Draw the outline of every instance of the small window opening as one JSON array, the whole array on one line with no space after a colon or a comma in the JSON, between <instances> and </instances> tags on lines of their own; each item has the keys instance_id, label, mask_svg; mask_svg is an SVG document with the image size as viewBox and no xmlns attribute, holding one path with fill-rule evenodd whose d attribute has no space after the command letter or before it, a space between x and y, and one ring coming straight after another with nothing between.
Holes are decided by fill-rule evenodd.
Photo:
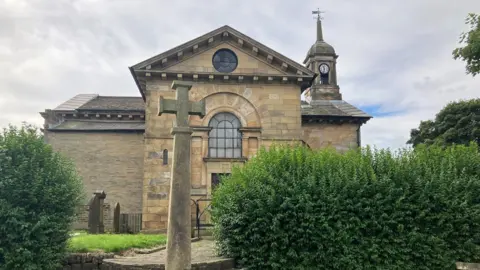
<instances>
[{"instance_id":1,"label":"small window opening","mask_svg":"<svg viewBox=\"0 0 480 270\"><path fill-rule=\"evenodd\" d=\"M329 84L329 74L327 73L325 74L320 74L321 85L322 84Z\"/></svg>"},{"instance_id":2,"label":"small window opening","mask_svg":"<svg viewBox=\"0 0 480 270\"><path fill-rule=\"evenodd\" d=\"M163 165L168 165L168 151L169 150L165 149L163 151L163 159L162 157L163 161Z\"/></svg>"}]
</instances>

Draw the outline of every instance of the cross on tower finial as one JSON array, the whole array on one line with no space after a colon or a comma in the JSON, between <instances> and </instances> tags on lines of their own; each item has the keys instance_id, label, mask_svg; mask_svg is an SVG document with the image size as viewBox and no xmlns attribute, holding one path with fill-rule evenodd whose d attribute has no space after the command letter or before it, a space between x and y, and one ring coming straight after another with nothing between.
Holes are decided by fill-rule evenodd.
<instances>
[{"instance_id":1,"label":"cross on tower finial","mask_svg":"<svg viewBox=\"0 0 480 270\"><path fill-rule=\"evenodd\" d=\"M324 11L320 11L320 10L318 7L316 11L312 11L313 16L314 15L317 15L316 18L319 22L320 21L324 18L320 15L323 13L325 13Z\"/></svg>"},{"instance_id":2,"label":"cross on tower finial","mask_svg":"<svg viewBox=\"0 0 480 270\"><path fill-rule=\"evenodd\" d=\"M317 41L323 41L322 21L323 17L322 18L321 14L326 12L322 11L319 11L321 10L317 8L317 10L312 12L313 15L317 15Z\"/></svg>"}]
</instances>

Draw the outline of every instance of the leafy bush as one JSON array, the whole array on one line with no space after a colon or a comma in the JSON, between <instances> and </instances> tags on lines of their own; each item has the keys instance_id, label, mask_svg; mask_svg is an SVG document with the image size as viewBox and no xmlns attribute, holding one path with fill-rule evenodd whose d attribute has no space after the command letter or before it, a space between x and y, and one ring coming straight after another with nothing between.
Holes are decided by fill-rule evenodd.
<instances>
[{"instance_id":1,"label":"leafy bush","mask_svg":"<svg viewBox=\"0 0 480 270\"><path fill-rule=\"evenodd\" d=\"M453 269L456 261L473 262L480 261L480 156L476 145L445 148L419 146L414 150L403 150L396 152L366 149L340 154L332 150L314 152L303 147L274 146L268 152L263 149L242 168L235 168L230 176L224 179L213 195L212 216L215 226L215 236L220 254L232 257L249 269Z\"/></svg>"},{"instance_id":2,"label":"leafy bush","mask_svg":"<svg viewBox=\"0 0 480 270\"><path fill-rule=\"evenodd\" d=\"M76 213L76 207L82 199L82 189L81 180L76 173L73 165L58 154L52 151L51 147L44 142L38 131L30 126L25 125L20 128L10 127L0 134L0 269L20 269L25 270L48 269L56 269L65 252L71 223Z\"/></svg>"}]
</instances>

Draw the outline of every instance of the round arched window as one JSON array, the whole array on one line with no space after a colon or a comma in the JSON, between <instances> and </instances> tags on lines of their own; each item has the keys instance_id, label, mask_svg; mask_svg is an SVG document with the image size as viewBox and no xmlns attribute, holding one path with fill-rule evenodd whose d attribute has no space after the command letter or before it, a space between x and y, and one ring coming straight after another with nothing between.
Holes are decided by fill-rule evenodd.
<instances>
[{"instance_id":1,"label":"round arched window","mask_svg":"<svg viewBox=\"0 0 480 270\"><path fill-rule=\"evenodd\" d=\"M210 121L209 126L211 129L209 136L209 156L213 158L242 158L242 135L239 129L241 128L241 124L239 120L235 115L225 112L216 114Z\"/></svg>"},{"instance_id":2,"label":"round arched window","mask_svg":"<svg viewBox=\"0 0 480 270\"><path fill-rule=\"evenodd\" d=\"M218 72L227 73L233 72L236 68L238 64L238 59L235 53L232 51L228 49L221 49L214 53L214 55L212 61L214 67Z\"/></svg>"}]
</instances>

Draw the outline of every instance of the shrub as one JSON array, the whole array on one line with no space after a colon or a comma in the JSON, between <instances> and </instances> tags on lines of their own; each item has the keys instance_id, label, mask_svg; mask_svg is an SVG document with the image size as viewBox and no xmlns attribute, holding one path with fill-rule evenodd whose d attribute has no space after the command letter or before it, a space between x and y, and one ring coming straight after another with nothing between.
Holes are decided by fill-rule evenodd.
<instances>
[{"instance_id":1,"label":"shrub","mask_svg":"<svg viewBox=\"0 0 480 270\"><path fill-rule=\"evenodd\" d=\"M76 173L72 164L58 154L52 151L51 147L44 142L38 131L30 126L25 125L20 128L10 127L0 134L0 269L21 269L25 270L44 269L56 269L65 252L71 223L76 213L76 207L82 199L82 189L81 180Z\"/></svg>"},{"instance_id":2,"label":"shrub","mask_svg":"<svg viewBox=\"0 0 480 270\"><path fill-rule=\"evenodd\" d=\"M339 154L332 150L312 151L302 147L273 146L268 152L264 148L242 168L235 168L230 176L224 179L213 195L212 216L215 226L215 236L220 254L235 258L238 263L250 269L453 269L456 261L475 262L480 260L480 157L477 145L444 148L419 146L416 150L403 150L396 152L366 149Z\"/></svg>"}]
</instances>

